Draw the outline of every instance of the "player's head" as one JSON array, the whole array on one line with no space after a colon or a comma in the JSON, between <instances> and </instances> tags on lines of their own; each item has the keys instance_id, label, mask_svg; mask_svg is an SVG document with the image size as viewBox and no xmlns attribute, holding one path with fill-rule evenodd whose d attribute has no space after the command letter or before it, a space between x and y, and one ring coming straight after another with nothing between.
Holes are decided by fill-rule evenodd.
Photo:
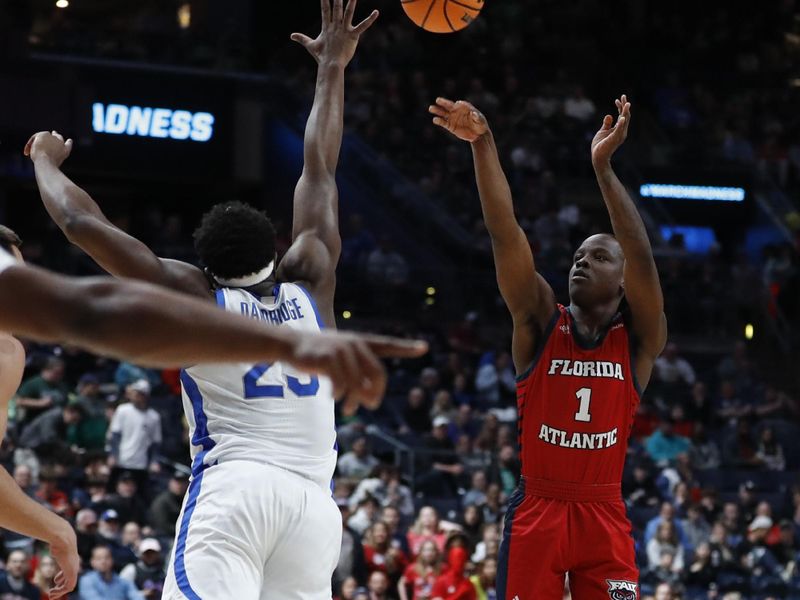
<instances>
[{"instance_id":1,"label":"player's head","mask_svg":"<svg viewBox=\"0 0 800 600\"><path fill-rule=\"evenodd\" d=\"M265 213L241 202L234 201L216 205L203 216L201 223L194 233L195 247L199 257L211 276L221 285L228 287L251 287L267 280L274 275L276 254L276 232L271 222Z\"/></svg>"},{"instance_id":2,"label":"player's head","mask_svg":"<svg viewBox=\"0 0 800 600\"><path fill-rule=\"evenodd\" d=\"M624 255L618 241L611 234L595 234L584 240L574 255L573 264L569 274L569 290L570 300L578 306L591 307L621 300L624 294L623 270L624 264Z\"/></svg>"},{"instance_id":3,"label":"player's head","mask_svg":"<svg viewBox=\"0 0 800 600\"><path fill-rule=\"evenodd\" d=\"M22 244L22 241L18 235L11 229L0 224L0 247L10 253L18 260L22 260L20 248Z\"/></svg>"}]
</instances>

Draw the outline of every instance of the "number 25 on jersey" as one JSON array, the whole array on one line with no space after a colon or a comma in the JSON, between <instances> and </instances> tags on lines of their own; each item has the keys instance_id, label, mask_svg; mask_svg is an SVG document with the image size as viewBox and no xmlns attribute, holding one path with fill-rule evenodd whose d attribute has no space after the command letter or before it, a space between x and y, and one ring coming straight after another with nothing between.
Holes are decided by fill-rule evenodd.
<instances>
[{"instance_id":1,"label":"number 25 on jersey","mask_svg":"<svg viewBox=\"0 0 800 600\"><path fill-rule=\"evenodd\" d=\"M288 387L297 397L310 397L315 395L319 389L319 379L315 376L310 376L310 381L304 384L297 378L290 375L286 376L286 385L268 384L258 384L259 380L268 372L272 365L268 363L262 363L256 365L245 374L243 379L244 399L267 398L285 398L284 387Z\"/></svg>"}]
</instances>

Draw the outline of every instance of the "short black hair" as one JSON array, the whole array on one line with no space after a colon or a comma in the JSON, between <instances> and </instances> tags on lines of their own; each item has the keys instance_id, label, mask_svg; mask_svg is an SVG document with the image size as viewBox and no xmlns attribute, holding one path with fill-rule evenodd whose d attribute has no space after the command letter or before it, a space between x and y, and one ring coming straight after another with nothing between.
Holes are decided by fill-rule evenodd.
<instances>
[{"instance_id":1,"label":"short black hair","mask_svg":"<svg viewBox=\"0 0 800 600\"><path fill-rule=\"evenodd\" d=\"M215 206L203 216L201 223L194 233L195 248L202 263L213 275L227 279L242 277L259 271L265 267L275 258L276 238L275 228L265 213L247 204L237 201L231 201Z\"/></svg>"},{"instance_id":2,"label":"short black hair","mask_svg":"<svg viewBox=\"0 0 800 600\"><path fill-rule=\"evenodd\" d=\"M22 245L22 241L18 235L12 230L4 225L0 225L0 247L10 253L13 246L18 248Z\"/></svg>"}]
</instances>

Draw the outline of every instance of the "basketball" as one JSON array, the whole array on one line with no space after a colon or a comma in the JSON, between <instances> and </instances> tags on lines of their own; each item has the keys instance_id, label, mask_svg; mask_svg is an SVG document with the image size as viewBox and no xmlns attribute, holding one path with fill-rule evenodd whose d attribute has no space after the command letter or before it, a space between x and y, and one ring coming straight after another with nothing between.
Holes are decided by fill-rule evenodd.
<instances>
[{"instance_id":1,"label":"basketball","mask_svg":"<svg viewBox=\"0 0 800 600\"><path fill-rule=\"evenodd\" d=\"M435 33L452 33L468 27L478 16L484 4L484 0L401 0L404 11L415 24L427 31Z\"/></svg>"}]
</instances>

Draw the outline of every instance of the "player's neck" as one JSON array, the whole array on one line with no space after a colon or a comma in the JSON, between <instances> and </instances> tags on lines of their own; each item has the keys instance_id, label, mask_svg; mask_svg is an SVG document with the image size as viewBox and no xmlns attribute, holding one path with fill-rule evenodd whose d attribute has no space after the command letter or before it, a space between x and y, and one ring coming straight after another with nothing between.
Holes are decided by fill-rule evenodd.
<instances>
[{"instance_id":1,"label":"player's neck","mask_svg":"<svg viewBox=\"0 0 800 600\"><path fill-rule=\"evenodd\" d=\"M618 311L619 306L618 301L614 303L604 304L589 307L585 307L572 303L570 304L569 309L572 315L579 334L585 339L591 341L597 340L606 331L612 320Z\"/></svg>"}]
</instances>

